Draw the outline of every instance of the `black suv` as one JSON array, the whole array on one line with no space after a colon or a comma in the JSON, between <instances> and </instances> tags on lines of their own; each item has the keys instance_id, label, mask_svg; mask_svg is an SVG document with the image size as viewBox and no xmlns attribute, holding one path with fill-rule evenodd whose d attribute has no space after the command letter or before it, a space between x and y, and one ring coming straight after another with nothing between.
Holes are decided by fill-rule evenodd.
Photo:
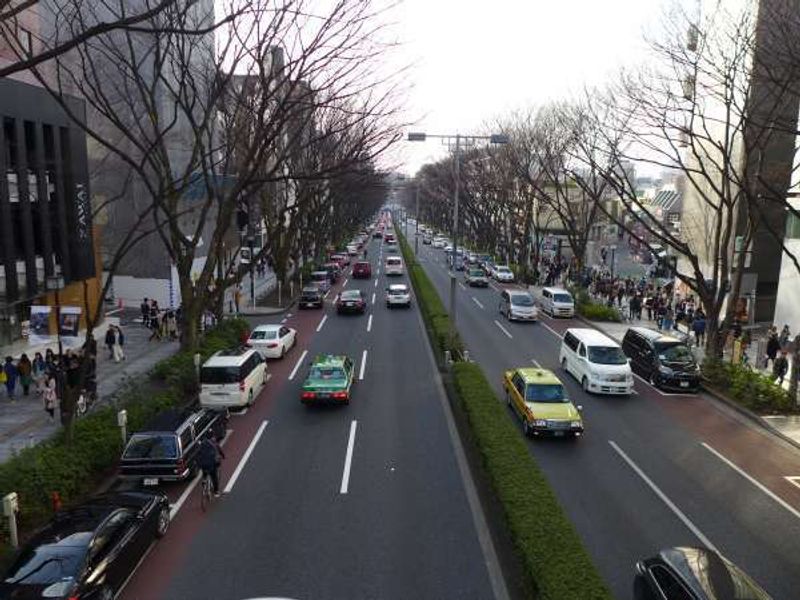
<instances>
[{"instance_id":1,"label":"black suv","mask_svg":"<svg viewBox=\"0 0 800 600\"><path fill-rule=\"evenodd\" d=\"M190 478L197 470L196 464L200 441L210 431L218 441L224 438L228 420L228 412L206 408L195 409L185 410L171 410L160 414L141 431L133 434L124 449L120 463L120 478L141 480L145 486L156 485L163 481L180 481Z\"/></svg>"},{"instance_id":2,"label":"black suv","mask_svg":"<svg viewBox=\"0 0 800 600\"><path fill-rule=\"evenodd\" d=\"M623 353L631 360L631 369L658 388L669 389L680 391L697 391L700 381L700 371L693 354L684 341L661 332L639 327L632 327L627 330L622 342Z\"/></svg>"},{"instance_id":3,"label":"black suv","mask_svg":"<svg viewBox=\"0 0 800 600\"><path fill-rule=\"evenodd\" d=\"M298 303L298 309L309 308L323 308L324 300L322 292L316 287L307 287L302 290Z\"/></svg>"}]
</instances>

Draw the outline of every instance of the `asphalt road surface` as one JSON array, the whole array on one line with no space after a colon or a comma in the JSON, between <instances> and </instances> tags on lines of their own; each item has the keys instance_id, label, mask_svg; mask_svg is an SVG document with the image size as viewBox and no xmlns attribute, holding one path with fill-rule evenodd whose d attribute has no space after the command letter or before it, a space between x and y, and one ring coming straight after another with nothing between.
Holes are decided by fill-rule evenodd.
<instances>
[{"instance_id":1,"label":"asphalt road surface","mask_svg":"<svg viewBox=\"0 0 800 600\"><path fill-rule=\"evenodd\" d=\"M269 362L270 381L250 410L232 417L221 475L222 497L214 500L207 513L201 512L197 487L176 486L169 490L175 516L169 535L153 547L118 597L126 599L232 599L279 597L302 599L411 598L503 598L504 592L480 511L471 502L472 489L451 432L452 428L417 309L386 309L383 300L387 281L380 269L380 240L368 245L374 278L367 280L349 280L349 271L329 295L324 310L310 310L270 319L254 319L254 323L283 321L298 330L298 343L283 360ZM347 354L355 361L357 380L349 407L305 407L299 402L300 389L311 359L319 353ZM331 302L341 288L365 290L370 308L365 316L337 316Z\"/></svg>"},{"instance_id":2,"label":"asphalt road surface","mask_svg":"<svg viewBox=\"0 0 800 600\"><path fill-rule=\"evenodd\" d=\"M800 483L800 452L706 395L664 394L637 378L635 395L626 398L585 394L576 380L558 367L560 340L567 327L588 327L582 320L541 318L541 323L509 323L498 313L499 284L483 289L457 286L457 326L473 358L483 367L502 400L501 376L504 369L535 364L553 370L563 381L574 403L584 405L585 436L575 441L530 439L529 446L616 598L631 598L634 564L638 559L655 554L661 548L679 545L712 546L740 566L777 599L796 600L800 593ZM444 301L448 302L449 276L442 251L420 244L420 259Z\"/></svg>"}]
</instances>

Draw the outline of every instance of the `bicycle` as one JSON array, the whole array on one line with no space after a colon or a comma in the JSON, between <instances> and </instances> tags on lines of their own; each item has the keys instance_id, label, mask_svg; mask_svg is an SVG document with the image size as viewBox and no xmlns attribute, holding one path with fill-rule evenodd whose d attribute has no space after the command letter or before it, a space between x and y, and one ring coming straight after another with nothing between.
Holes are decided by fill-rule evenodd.
<instances>
[{"instance_id":1,"label":"bicycle","mask_svg":"<svg viewBox=\"0 0 800 600\"><path fill-rule=\"evenodd\" d=\"M207 509L213 496L213 485L210 473L204 473L201 482L201 508L204 513Z\"/></svg>"}]
</instances>

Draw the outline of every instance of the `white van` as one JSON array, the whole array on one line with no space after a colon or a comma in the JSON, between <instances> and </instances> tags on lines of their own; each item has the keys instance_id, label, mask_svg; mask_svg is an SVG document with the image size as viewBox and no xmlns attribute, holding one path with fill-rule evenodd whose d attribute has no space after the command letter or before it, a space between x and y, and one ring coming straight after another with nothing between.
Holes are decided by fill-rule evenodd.
<instances>
[{"instance_id":1,"label":"white van","mask_svg":"<svg viewBox=\"0 0 800 600\"><path fill-rule=\"evenodd\" d=\"M217 351L202 366L200 372L200 405L206 407L237 407L250 406L267 381L266 363L257 350L250 348Z\"/></svg>"},{"instance_id":2,"label":"white van","mask_svg":"<svg viewBox=\"0 0 800 600\"><path fill-rule=\"evenodd\" d=\"M547 287L541 291L541 306L543 311L554 317L573 317L575 313L575 307L573 298L569 292L563 288Z\"/></svg>"},{"instance_id":3,"label":"white van","mask_svg":"<svg viewBox=\"0 0 800 600\"><path fill-rule=\"evenodd\" d=\"M584 391L608 394L628 395L633 392L633 374L628 360L618 343L598 330L586 328L569 328L563 338L559 355L559 361L563 369L573 375L581 384Z\"/></svg>"},{"instance_id":4,"label":"white van","mask_svg":"<svg viewBox=\"0 0 800 600\"><path fill-rule=\"evenodd\" d=\"M388 276L399 275L403 275L403 265L401 257L397 256L388 256L385 261L385 274Z\"/></svg>"}]
</instances>

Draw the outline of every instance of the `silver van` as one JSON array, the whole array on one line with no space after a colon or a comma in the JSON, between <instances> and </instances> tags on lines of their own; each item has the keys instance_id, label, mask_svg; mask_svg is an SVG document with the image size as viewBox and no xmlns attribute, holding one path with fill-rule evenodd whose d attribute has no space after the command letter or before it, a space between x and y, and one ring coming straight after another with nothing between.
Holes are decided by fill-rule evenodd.
<instances>
[{"instance_id":1,"label":"silver van","mask_svg":"<svg viewBox=\"0 0 800 600\"><path fill-rule=\"evenodd\" d=\"M544 312L549 314L553 317L573 317L575 313L575 306L573 297L568 291L562 288L546 287L541 291L541 307Z\"/></svg>"}]
</instances>

